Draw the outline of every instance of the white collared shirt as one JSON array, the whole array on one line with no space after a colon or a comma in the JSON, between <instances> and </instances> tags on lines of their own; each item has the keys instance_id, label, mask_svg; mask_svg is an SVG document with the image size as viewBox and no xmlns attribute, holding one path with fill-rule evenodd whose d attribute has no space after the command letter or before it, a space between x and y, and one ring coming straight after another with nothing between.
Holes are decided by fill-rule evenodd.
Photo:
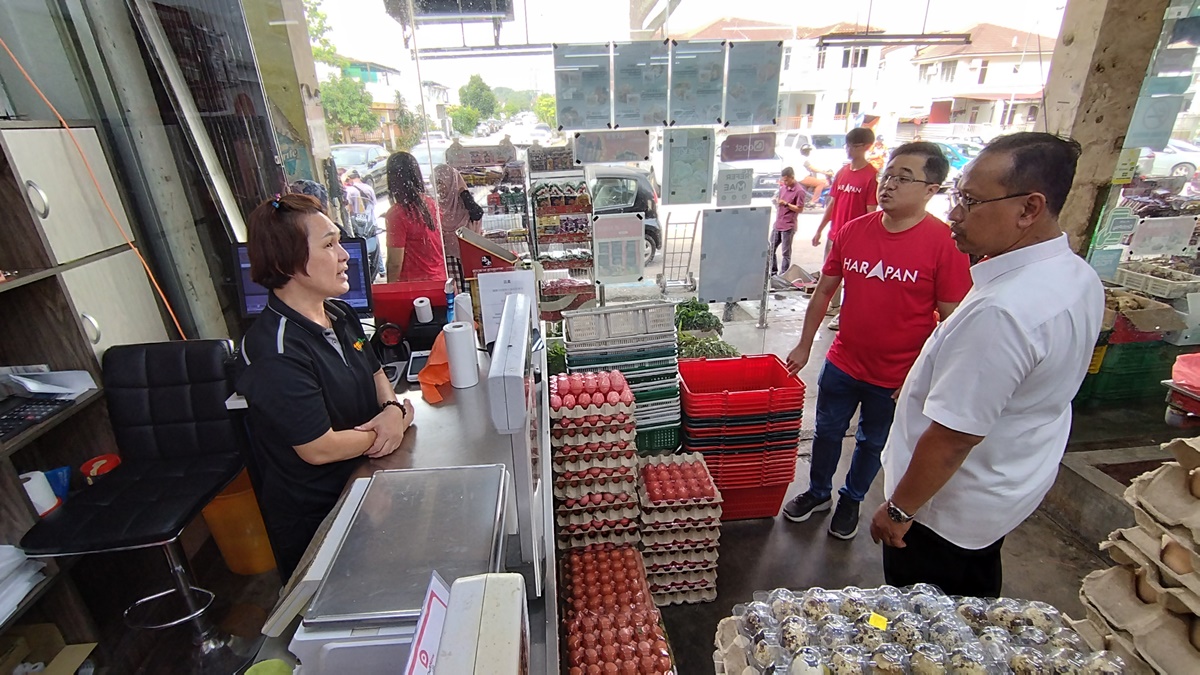
<instances>
[{"instance_id":1,"label":"white collared shirt","mask_svg":"<svg viewBox=\"0 0 1200 675\"><path fill-rule=\"evenodd\" d=\"M886 495L890 498L908 467L916 444L932 421L959 432L984 437L945 486L916 513L917 520L957 546L980 550L1006 535L1034 511L1054 481L1070 430L1071 402L1087 370L1102 319L1104 300L1101 282L1093 269L1070 249L1065 236L1023 248L978 263L971 269L974 286L954 313L932 333L911 370L898 399L894 421L883 454Z\"/></svg>"}]
</instances>

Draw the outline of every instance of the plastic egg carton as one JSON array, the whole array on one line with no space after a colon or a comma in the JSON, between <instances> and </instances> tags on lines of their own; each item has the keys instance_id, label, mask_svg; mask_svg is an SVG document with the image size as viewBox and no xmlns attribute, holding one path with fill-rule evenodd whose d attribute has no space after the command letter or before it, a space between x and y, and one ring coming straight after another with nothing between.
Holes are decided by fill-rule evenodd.
<instances>
[{"instance_id":1,"label":"plastic egg carton","mask_svg":"<svg viewBox=\"0 0 1200 675\"><path fill-rule=\"evenodd\" d=\"M695 548L700 547L707 548L717 545L720 535L720 528L702 528L700 529L686 529L669 532L645 532L643 538L643 545L648 549L655 551L673 551L686 550L690 547Z\"/></svg>"},{"instance_id":2,"label":"plastic egg carton","mask_svg":"<svg viewBox=\"0 0 1200 675\"><path fill-rule=\"evenodd\" d=\"M612 425L607 427L599 427L581 430L574 429L568 430L554 429L551 433L551 447L555 449L566 446L577 446L589 443L611 443L615 444L619 442L636 443L636 428L632 430L626 430L623 425Z\"/></svg>"},{"instance_id":3,"label":"plastic egg carton","mask_svg":"<svg viewBox=\"0 0 1200 675\"><path fill-rule=\"evenodd\" d=\"M550 413L551 420L557 422L563 420L570 420L572 424L578 420L591 416L615 416L619 414L631 417L635 414L635 403L621 403L613 404L605 402L601 405L592 404L587 406L573 406L569 408L563 406L557 409L551 408Z\"/></svg>"},{"instance_id":4,"label":"plastic egg carton","mask_svg":"<svg viewBox=\"0 0 1200 675\"><path fill-rule=\"evenodd\" d=\"M635 488L636 476L629 474L624 474L613 477L588 478L584 480L562 481L556 480L554 486L554 498L562 502L568 499L579 499L586 495L609 493L631 493Z\"/></svg>"},{"instance_id":5,"label":"plastic egg carton","mask_svg":"<svg viewBox=\"0 0 1200 675\"><path fill-rule=\"evenodd\" d=\"M715 601L717 597L717 590L715 585L709 588L699 588L651 594L654 604L659 607L681 604L697 604Z\"/></svg>"},{"instance_id":6,"label":"plastic egg carton","mask_svg":"<svg viewBox=\"0 0 1200 675\"><path fill-rule=\"evenodd\" d=\"M637 460L636 449L630 448L624 450L603 451L576 455L557 455L552 458L552 467L556 475L566 472L581 472L593 467L616 469L616 468L633 468L637 466Z\"/></svg>"},{"instance_id":7,"label":"plastic egg carton","mask_svg":"<svg viewBox=\"0 0 1200 675\"><path fill-rule=\"evenodd\" d=\"M592 531L587 533L561 534L557 535L557 544L560 549L567 549L602 544L610 544L619 545L636 544L640 539L640 533L636 525L628 528L600 531Z\"/></svg>"},{"instance_id":8,"label":"plastic egg carton","mask_svg":"<svg viewBox=\"0 0 1200 675\"><path fill-rule=\"evenodd\" d=\"M581 525L592 522L610 522L619 521L623 519L635 523L639 522L640 513L636 507L632 508L627 506L593 511L570 511L564 512L556 510L556 522L560 528L564 528Z\"/></svg>"}]
</instances>

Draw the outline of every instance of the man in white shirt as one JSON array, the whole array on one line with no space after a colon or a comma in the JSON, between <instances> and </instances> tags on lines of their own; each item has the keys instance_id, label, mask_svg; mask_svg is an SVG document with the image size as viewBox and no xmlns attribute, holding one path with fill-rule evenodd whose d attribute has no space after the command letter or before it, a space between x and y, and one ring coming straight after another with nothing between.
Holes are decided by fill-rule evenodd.
<instances>
[{"instance_id":1,"label":"man in white shirt","mask_svg":"<svg viewBox=\"0 0 1200 675\"><path fill-rule=\"evenodd\" d=\"M1072 399L1084 377L1105 309L1102 288L1096 273L1072 251L1056 220L1071 186L1080 150L1079 143L1044 133L1018 133L995 139L966 167L950 197L951 230L959 251L984 258L971 269L974 286L956 311L936 329L925 344L900 393L894 422L883 455L886 501L875 514L870 528L874 541L883 543L884 579L894 586L933 582L950 595L1000 596L1002 583L1001 548L1005 536L1034 511L1054 481L1070 429Z\"/></svg>"}]
</instances>

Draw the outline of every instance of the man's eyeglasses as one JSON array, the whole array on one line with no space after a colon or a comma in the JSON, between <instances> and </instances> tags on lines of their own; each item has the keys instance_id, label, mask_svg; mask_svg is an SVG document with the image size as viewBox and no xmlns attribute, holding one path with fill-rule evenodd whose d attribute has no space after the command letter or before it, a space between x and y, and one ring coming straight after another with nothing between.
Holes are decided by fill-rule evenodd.
<instances>
[{"instance_id":1,"label":"man's eyeglasses","mask_svg":"<svg viewBox=\"0 0 1200 675\"><path fill-rule=\"evenodd\" d=\"M928 185L935 185L939 183L917 179L905 175L887 174L882 174L879 179L880 186L885 186L892 181L901 186L905 186L914 183L922 183Z\"/></svg>"},{"instance_id":2,"label":"man's eyeglasses","mask_svg":"<svg viewBox=\"0 0 1200 675\"><path fill-rule=\"evenodd\" d=\"M972 207L992 202L1000 201L1020 197L1025 197L1036 193L1033 192L1025 192L1012 194L994 198L981 200L973 198L963 194L956 189L948 191L949 204L951 212L961 206L968 214Z\"/></svg>"}]
</instances>

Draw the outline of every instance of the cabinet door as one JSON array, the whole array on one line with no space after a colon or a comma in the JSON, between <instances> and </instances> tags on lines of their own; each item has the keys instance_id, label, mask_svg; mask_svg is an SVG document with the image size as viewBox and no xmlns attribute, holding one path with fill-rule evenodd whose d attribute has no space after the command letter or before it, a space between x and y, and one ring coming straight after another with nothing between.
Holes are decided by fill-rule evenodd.
<instances>
[{"instance_id":1,"label":"cabinet door","mask_svg":"<svg viewBox=\"0 0 1200 675\"><path fill-rule=\"evenodd\" d=\"M39 219L57 264L63 264L121 244L125 241L110 217L74 144L64 129L5 129L0 134L16 172L26 199ZM132 231L96 131L91 128L72 129L100 185L101 191L126 232L132 237Z\"/></svg>"},{"instance_id":2,"label":"cabinet door","mask_svg":"<svg viewBox=\"0 0 1200 675\"><path fill-rule=\"evenodd\" d=\"M134 251L129 250L67 271L62 275L75 308L80 314L87 335L98 358L111 345L166 341L168 335L153 292L144 270Z\"/></svg>"}]
</instances>

